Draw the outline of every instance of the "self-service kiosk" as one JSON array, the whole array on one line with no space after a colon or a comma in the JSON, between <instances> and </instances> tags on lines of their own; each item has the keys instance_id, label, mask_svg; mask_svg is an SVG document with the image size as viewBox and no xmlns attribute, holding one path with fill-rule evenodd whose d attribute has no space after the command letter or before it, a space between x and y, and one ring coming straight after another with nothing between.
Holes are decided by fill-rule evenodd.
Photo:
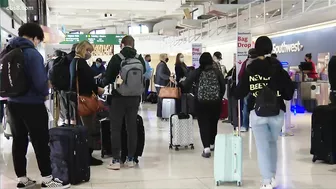
<instances>
[{"instance_id":1,"label":"self-service kiosk","mask_svg":"<svg viewBox=\"0 0 336 189\"><path fill-rule=\"evenodd\" d=\"M292 125L291 124L291 102L293 101L288 101L284 100L285 105L286 107L286 111L284 120L284 124L282 128L282 131L281 136L291 136L295 135L291 132ZM289 66L288 62L281 62L284 70L289 74L290 74ZM295 93L293 98L294 99L295 97Z\"/></svg>"}]
</instances>

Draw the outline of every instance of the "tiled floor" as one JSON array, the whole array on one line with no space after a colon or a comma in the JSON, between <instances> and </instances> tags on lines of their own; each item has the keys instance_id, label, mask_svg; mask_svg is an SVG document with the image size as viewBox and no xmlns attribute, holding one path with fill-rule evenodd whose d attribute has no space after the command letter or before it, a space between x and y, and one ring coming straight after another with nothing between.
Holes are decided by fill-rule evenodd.
<instances>
[{"instance_id":1,"label":"tiled floor","mask_svg":"<svg viewBox=\"0 0 336 189\"><path fill-rule=\"evenodd\" d=\"M213 159L205 159L200 156L202 149L197 126L197 122L195 122L194 134L196 139L195 146L195 150L169 151L168 146L169 134L169 128L168 123L157 120L154 105L143 105L141 112L145 122L146 136L146 143L144 157L141 158L139 167L132 169L123 169L119 171L106 170L105 166L91 168L91 182L71 187L81 189L113 189L205 189L216 188L213 178ZM281 184L280 189L332 189L336 188L336 166L319 163L312 164L309 152L310 144L310 115L301 115L293 116L294 132L296 136L288 137L281 137L279 140L279 150L278 179ZM255 189L259 188L259 182L260 178L257 164L255 146L251 132L243 134L244 142L244 155L243 184L242 188L248 188ZM0 179L0 189L14 189L16 184L11 155L11 141L1 136ZM28 168L29 176L40 180L35 157L31 147L28 154ZM219 133L227 133L232 132L232 128L227 124L219 123ZM217 188L230 189L238 187L234 184L226 184ZM100 157L100 153L96 152L95 156ZM106 165L110 159L104 159Z\"/></svg>"}]
</instances>

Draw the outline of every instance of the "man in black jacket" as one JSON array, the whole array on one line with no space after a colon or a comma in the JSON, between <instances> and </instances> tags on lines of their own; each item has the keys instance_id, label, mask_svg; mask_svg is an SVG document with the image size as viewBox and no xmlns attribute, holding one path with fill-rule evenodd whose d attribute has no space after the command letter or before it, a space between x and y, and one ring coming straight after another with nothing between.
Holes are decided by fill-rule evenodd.
<instances>
[{"instance_id":1,"label":"man in black jacket","mask_svg":"<svg viewBox=\"0 0 336 189\"><path fill-rule=\"evenodd\" d=\"M328 67L328 74L330 86L330 99L331 103L335 104L336 102L336 77L335 73L336 69L336 55L332 56L329 62Z\"/></svg>"},{"instance_id":2,"label":"man in black jacket","mask_svg":"<svg viewBox=\"0 0 336 189\"><path fill-rule=\"evenodd\" d=\"M113 156L112 162L108 165L108 169L116 170L120 170L120 162L121 140L121 130L124 118L125 118L126 126L128 137L128 156L126 164L129 167L133 167L135 162L134 161L134 156L136 151L137 143L137 127L136 122L138 110L140 102L140 96L123 96L116 90L116 86L112 91L112 95L110 112L111 128L112 158ZM116 79L120 73L121 69L122 56L126 59L138 59L143 66L143 73L147 72L144 59L140 56L137 55L137 51L134 48L134 38L131 36L125 36L121 42L121 54L117 54L112 57L108 65L103 83L105 86L109 84L114 84L114 86L118 85L120 79Z\"/></svg>"}]
</instances>

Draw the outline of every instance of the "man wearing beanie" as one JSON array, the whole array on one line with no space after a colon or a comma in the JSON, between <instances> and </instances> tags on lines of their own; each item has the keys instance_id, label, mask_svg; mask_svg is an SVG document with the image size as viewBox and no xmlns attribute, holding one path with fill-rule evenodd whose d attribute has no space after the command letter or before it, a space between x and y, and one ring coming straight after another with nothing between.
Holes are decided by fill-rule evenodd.
<instances>
[{"instance_id":1,"label":"man wearing beanie","mask_svg":"<svg viewBox=\"0 0 336 189\"><path fill-rule=\"evenodd\" d=\"M262 183L260 189L272 189L277 186L275 178L277 167L277 140L282 128L284 121L284 114L286 110L284 100L291 100L294 93L294 86L289 76L284 69L282 69L281 63L276 59L272 57L265 57L265 55L270 55L273 47L272 42L267 36L263 36L256 39L255 48L258 58L254 60L251 64L247 66L246 70L238 84L238 85L234 92L235 98L242 99L249 94L251 94L248 100L248 109L250 112L250 124L254 134L258 157L258 163L262 178ZM275 99L270 104L269 98ZM271 94L268 96L263 94Z\"/></svg>"}]
</instances>

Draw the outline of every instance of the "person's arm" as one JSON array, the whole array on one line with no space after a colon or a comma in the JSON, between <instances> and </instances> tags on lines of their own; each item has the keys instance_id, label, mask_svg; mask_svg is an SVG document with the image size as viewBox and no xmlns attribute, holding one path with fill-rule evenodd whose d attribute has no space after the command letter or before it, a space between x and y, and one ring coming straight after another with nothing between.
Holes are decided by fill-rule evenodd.
<instances>
[{"instance_id":1,"label":"person's arm","mask_svg":"<svg viewBox=\"0 0 336 189\"><path fill-rule=\"evenodd\" d=\"M104 87L105 86L113 83L118 75L120 70L120 66L121 60L118 56L119 55L114 55L111 59L108 64L107 69L105 73L105 76L102 83Z\"/></svg>"},{"instance_id":2,"label":"person's arm","mask_svg":"<svg viewBox=\"0 0 336 189\"><path fill-rule=\"evenodd\" d=\"M220 98L222 99L224 96L226 89L226 83L224 77L224 75L219 71L217 74L219 78L220 90Z\"/></svg>"},{"instance_id":3,"label":"person's arm","mask_svg":"<svg viewBox=\"0 0 336 189\"><path fill-rule=\"evenodd\" d=\"M37 92L43 96L48 96L49 92L48 84L48 80L47 73L45 69L43 58L37 50L33 49L27 49L27 53L29 54L27 62L26 67L28 68L28 72L31 78L31 80L33 87Z\"/></svg>"},{"instance_id":4,"label":"person's arm","mask_svg":"<svg viewBox=\"0 0 336 189\"><path fill-rule=\"evenodd\" d=\"M234 94L233 95L238 99L242 99L246 96L247 96L250 90L249 89L249 75L250 75L248 71L246 70L244 71L247 71L243 75L241 80L239 80L239 82L237 86L234 90ZM234 75L233 77L235 77Z\"/></svg>"},{"instance_id":5,"label":"person's arm","mask_svg":"<svg viewBox=\"0 0 336 189\"><path fill-rule=\"evenodd\" d=\"M92 89L95 94L98 94L98 86L95 81L95 73L87 63L84 59L79 59L78 64L79 67L78 67L81 71L81 77L85 76L86 77L88 78L86 79L92 83L90 85L94 87Z\"/></svg>"}]
</instances>

